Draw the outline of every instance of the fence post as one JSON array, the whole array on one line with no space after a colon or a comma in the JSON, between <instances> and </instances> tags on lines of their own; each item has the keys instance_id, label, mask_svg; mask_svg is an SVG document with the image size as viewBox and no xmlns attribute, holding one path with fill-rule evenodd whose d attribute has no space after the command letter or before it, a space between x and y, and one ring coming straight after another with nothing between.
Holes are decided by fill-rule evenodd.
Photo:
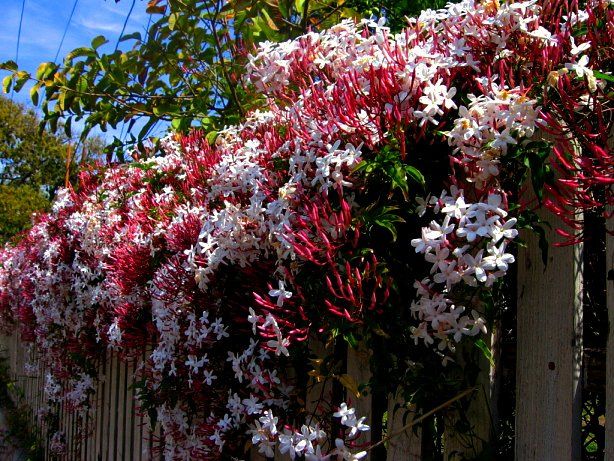
<instances>
[{"instance_id":1,"label":"fence post","mask_svg":"<svg viewBox=\"0 0 614 461\"><path fill-rule=\"evenodd\" d=\"M609 328L606 357L606 414L605 437L605 461L614 461L614 236L606 232L606 260L607 282L607 305L609 320ZM608 211L614 214L614 207L609 207ZM614 233L614 229L607 229L608 220L606 220L606 229ZM613 222L610 219L609 223Z\"/></svg>"},{"instance_id":2,"label":"fence post","mask_svg":"<svg viewBox=\"0 0 614 461\"><path fill-rule=\"evenodd\" d=\"M581 427L581 387L580 383L582 354L582 246L549 247L548 264L544 267L537 237L532 233L524 233L523 237L528 247L519 249L518 266L516 429L516 459L520 461L563 461L580 459ZM562 223L551 215L547 218L554 229ZM549 242L556 241L554 230L546 230L546 236Z\"/></svg>"}]
</instances>

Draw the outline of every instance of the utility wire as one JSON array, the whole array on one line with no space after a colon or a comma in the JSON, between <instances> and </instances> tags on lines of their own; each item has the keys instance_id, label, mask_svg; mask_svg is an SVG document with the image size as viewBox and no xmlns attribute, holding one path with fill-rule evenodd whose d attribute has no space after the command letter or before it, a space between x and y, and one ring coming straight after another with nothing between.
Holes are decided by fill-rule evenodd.
<instances>
[{"instance_id":1,"label":"utility wire","mask_svg":"<svg viewBox=\"0 0 614 461\"><path fill-rule=\"evenodd\" d=\"M132 0L132 3L128 13L123 24L122 30L121 31L118 37L115 47L115 51L117 51L121 39L125 31L127 24L132 13L136 2L136 0Z\"/></svg>"},{"instance_id":2,"label":"utility wire","mask_svg":"<svg viewBox=\"0 0 614 461\"><path fill-rule=\"evenodd\" d=\"M75 0L69 17L64 30L61 40L59 45L54 59L54 63L57 62L58 57L62 47L68 30L73 17L75 11L79 0Z\"/></svg>"},{"instance_id":3,"label":"utility wire","mask_svg":"<svg viewBox=\"0 0 614 461\"><path fill-rule=\"evenodd\" d=\"M20 43L20 42L22 27L23 20L25 8L25 0L22 0L22 4L20 18L17 38L16 53L15 62L17 62L19 57Z\"/></svg>"},{"instance_id":4,"label":"utility wire","mask_svg":"<svg viewBox=\"0 0 614 461\"><path fill-rule=\"evenodd\" d=\"M148 22L146 27L146 31L148 34L149 30L152 20L152 14L150 14L148 20Z\"/></svg>"},{"instance_id":5,"label":"utility wire","mask_svg":"<svg viewBox=\"0 0 614 461\"><path fill-rule=\"evenodd\" d=\"M18 62L20 46L20 42L22 27L23 20L25 8L25 0L22 0L22 5L21 9L19 25L18 29L17 42L16 48L15 63L17 63ZM14 90L15 89L11 88L11 101L13 100Z\"/></svg>"}]
</instances>

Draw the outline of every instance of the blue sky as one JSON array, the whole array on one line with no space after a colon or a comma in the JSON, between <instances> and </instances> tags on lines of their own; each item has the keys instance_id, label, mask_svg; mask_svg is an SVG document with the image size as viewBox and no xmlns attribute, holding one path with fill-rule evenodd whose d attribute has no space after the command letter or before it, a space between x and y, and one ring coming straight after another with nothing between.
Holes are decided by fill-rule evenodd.
<instances>
[{"instance_id":1,"label":"blue sky","mask_svg":"<svg viewBox=\"0 0 614 461\"><path fill-rule=\"evenodd\" d=\"M53 61L57 51L75 0L25 0L25 6L22 27L18 63L20 68L29 71L35 71L40 62ZM78 0L77 6L59 54L58 61L71 50L80 46L89 46L92 38L103 34L110 42L107 46L112 52L131 5L132 0L121 0L118 4L113 0ZM3 14L3 26L0 30L0 62L15 59L19 23L22 5L22 0L0 0ZM147 0L136 0L136 4L128 22L125 33L144 32L150 16L145 12ZM27 87L13 96L15 100L31 106ZM104 136L108 138L113 134L109 132ZM0 78L7 74L0 72Z\"/></svg>"}]
</instances>

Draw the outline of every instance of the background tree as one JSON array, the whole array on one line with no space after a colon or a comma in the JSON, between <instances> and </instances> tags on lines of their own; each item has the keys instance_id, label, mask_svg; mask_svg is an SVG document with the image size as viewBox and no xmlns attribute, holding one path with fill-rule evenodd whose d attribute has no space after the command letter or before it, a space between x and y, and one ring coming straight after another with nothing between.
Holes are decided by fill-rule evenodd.
<instances>
[{"instance_id":1,"label":"background tree","mask_svg":"<svg viewBox=\"0 0 614 461\"><path fill-rule=\"evenodd\" d=\"M102 151L103 143L97 138L87 140L77 156L72 155L75 149L71 140L63 135L54 135L45 131L39 132L39 119L33 111L4 97L0 97L0 243L29 227L32 212L46 210L59 187L65 185L68 167L68 180L75 180L78 165L91 160Z\"/></svg>"}]
</instances>

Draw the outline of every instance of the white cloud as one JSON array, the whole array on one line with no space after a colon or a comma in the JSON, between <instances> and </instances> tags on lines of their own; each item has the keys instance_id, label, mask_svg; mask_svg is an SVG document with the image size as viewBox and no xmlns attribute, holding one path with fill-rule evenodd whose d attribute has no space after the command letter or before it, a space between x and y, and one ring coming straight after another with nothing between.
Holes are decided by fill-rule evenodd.
<instances>
[{"instance_id":1,"label":"white cloud","mask_svg":"<svg viewBox=\"0 0 614 461\"><path fill-rule=\"evenodd\" d=\"M83 18L79 18L78 24L83 27L87 29L96 31L109 32L116 35L120 33L122 28L123 22L117 22L101 21L93 19Z\"/></svg>"}]
</instances>

